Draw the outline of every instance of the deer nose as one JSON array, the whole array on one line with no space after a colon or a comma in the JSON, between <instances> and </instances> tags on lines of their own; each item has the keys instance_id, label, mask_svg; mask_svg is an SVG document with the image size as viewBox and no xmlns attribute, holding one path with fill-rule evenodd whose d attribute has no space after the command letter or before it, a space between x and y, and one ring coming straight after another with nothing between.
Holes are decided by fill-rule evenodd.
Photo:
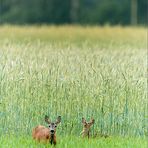
<instances>
[{"instance_id":1,"label":"deer nose","mask_svg":"<svg viewBox=\"0 0 148 148\"><path fill-rule=\"evenodd\" d=\"M54 133L54 130L50 130L51 133Z\"/></svg>"}]
</instances>

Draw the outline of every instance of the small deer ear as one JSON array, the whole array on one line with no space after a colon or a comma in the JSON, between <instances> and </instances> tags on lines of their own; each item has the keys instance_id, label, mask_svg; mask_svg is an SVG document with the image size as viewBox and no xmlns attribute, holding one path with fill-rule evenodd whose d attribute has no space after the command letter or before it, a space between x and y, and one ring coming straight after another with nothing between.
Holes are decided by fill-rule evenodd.
<instances>
[{"instance_id":1,"label":"small deer ear","mask_svg":"<svg viewBox=\"0 0 148 148\"><path fill-rule=\"evenodd\" d=\"M50 124L50 121L48 116L46 114L45 117L45 122L49 124Z\"/></svg>"},{"instance_id":2,"label":"small deer ear","mask_svg":"<svg viewBox=\"0 0 148 148\"><path fill-rule=\"evenodd\" d=\"M91 117L90 123L93 124L95 123L95 120L92 118Z\"/></svg>"},{"instance_id":3,"label":"small deer ear","mask_svg":"<svg viewBox=\"0 0 148 148\"><path fill-rule=\"evenodd\" d=\"M85 121L84 117L82 117L82 122L83 124L86 123L86 119Z\"/></svg>"},{"instance_id":4,"label":"small deer ear","mask_svg":"<svg viewBox=\"0 0 148 148\"><path fill-rule=\"evenodd\" d=\"M58 116L56 122L54 123L59 124L61 121L61 116Z\"/></svg>"}]
</instances>

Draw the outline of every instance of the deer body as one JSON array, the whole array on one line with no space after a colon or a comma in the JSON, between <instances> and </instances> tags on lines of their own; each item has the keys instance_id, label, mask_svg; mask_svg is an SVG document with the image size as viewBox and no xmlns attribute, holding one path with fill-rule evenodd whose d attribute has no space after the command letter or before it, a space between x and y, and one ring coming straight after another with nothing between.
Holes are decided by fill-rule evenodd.
<instances>
[{"instance_id":1,"label":"deer body","mask_svg":"<svg viewBox=\"0 0 148 148\"><path fill-rule=\"evenodd\" d=\"M90 135L90 129L86 128L83 128L82 132L81 133L82 137L88 137L89 139Z\"/></svg>"},{"instance_id":2,"label":"deer body","mask_svg":"<svg viewBox=\"0 0 148 148\"><path fill-rule=\"evenodd\" d=\"M88 137L89 139L90 135L90 127L94 124L95 120L93 119L92 118L90 122L86 122L86 121L83 117L82 119L83 129L81 133L82 137Z\"/></svg>"},{"instance_id":3,"label":"deer body","mask_svg":"<svg viewBox=\"0 0 148 148\"><path fill-rule=\"evenodd\" d=\"M44 126L40 125L34 128L32 133L33 139L34 139L40 142L41 141L43 141L47 143L50 142L51 144L53 144L51 143L56 144L56 136L54 135L50 135L49 130L49 129Z\"/></svg>"},{"instance_id":4,"label":"deer body","mask_svg":"<svg viewBox=\"0 0 148 148\"><path fill-rule=\"evenodd\" d=\"M45 121L49 124L48 128L44 126L40 125L39 125L33 129L32 134L33 139L34 139L40 142L42 141L46 143L50 143L49 142L52 144L56 145L56 130L57 124L59 124L61 120L61 119L60 115L55 123L51 123L48 118L49 117L45 116Z\"/></svg>"}]
</instances>

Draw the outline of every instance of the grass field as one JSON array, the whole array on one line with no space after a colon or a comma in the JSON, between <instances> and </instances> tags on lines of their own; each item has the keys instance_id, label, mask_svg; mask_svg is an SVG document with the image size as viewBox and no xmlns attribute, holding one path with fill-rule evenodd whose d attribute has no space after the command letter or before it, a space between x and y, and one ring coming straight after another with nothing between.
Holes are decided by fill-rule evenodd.
<instances>
[{"instance_id":1,"label":"grass field","mask_svg":"<svg viewBox=\"0 0 148 148\"><path fill-rule=\"evenodd\" d=\"M127 138L115 137L104 139L106 138L90 139L82 139L78 137L62 137L64 138L58 137L58 143L56 146L56 148L147 148L147 146L146 139L138 138ZM20 137L15 137L11 136L11 137L4 137L0 139L0 147L5 148L26 148L42 148L53 147L48 144L38 143L32 140L29 136L27 137L22 136ZM11 138L11 140L9 139Z\"/></svg>"},{"instance_id":2,"label":"grass field","mask_svg":"<svg viewBox=\"0 0 148 148\"><path fill-rule=\"evenodd\" d=\"M146 139L148 134L147 91L147 67L146 58L147 54L146 47L146 28L138 27L140 28L120 27L111 27L107 26L103 27L58 26L60 27L50 26L1 26L0 29L0 136L0 147L16 148L23 147L45 147L45 145L36 143L32 140L31 135L32 128L39 124L47 125L44 122L44 115L48 114L53 121L58 115L62 115L62 122L57 130L57 138L59 139L57 147L77 148L82 147L91 148L125 147L142 148L147 146ZM110 138L99 138L87 140L79 137L82 128L81 121L82 115L88 119L94 116L95 123L91 131L93 136L95 133L108 134Z\"/></svg>"}]
</instances>

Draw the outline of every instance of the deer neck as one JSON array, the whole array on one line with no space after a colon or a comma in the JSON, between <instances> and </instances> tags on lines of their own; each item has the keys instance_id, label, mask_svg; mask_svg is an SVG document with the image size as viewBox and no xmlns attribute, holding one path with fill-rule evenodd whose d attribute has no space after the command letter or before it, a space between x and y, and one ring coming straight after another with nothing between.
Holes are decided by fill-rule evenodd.
<instances>
[{"instance_id":1,"label":"deer neck","mask_svg":"<svg viewBox=\"0 0 148 148\"><path fill-rule=\"evenodd\" d=\"M54 142L55 135L53 133L50 137L50 143L53 144Z\"/></svg>"},{"instance_id":2,"label":"deer neck","mask_svg":"<svg viewBox=\"0 0 148 148\"><path fill-rule=\"evenodd\" d=\"M90 129L88 128L84 128L82 132L83 137L88 137L89 138Z\"/></svg>"}]
</instances>

